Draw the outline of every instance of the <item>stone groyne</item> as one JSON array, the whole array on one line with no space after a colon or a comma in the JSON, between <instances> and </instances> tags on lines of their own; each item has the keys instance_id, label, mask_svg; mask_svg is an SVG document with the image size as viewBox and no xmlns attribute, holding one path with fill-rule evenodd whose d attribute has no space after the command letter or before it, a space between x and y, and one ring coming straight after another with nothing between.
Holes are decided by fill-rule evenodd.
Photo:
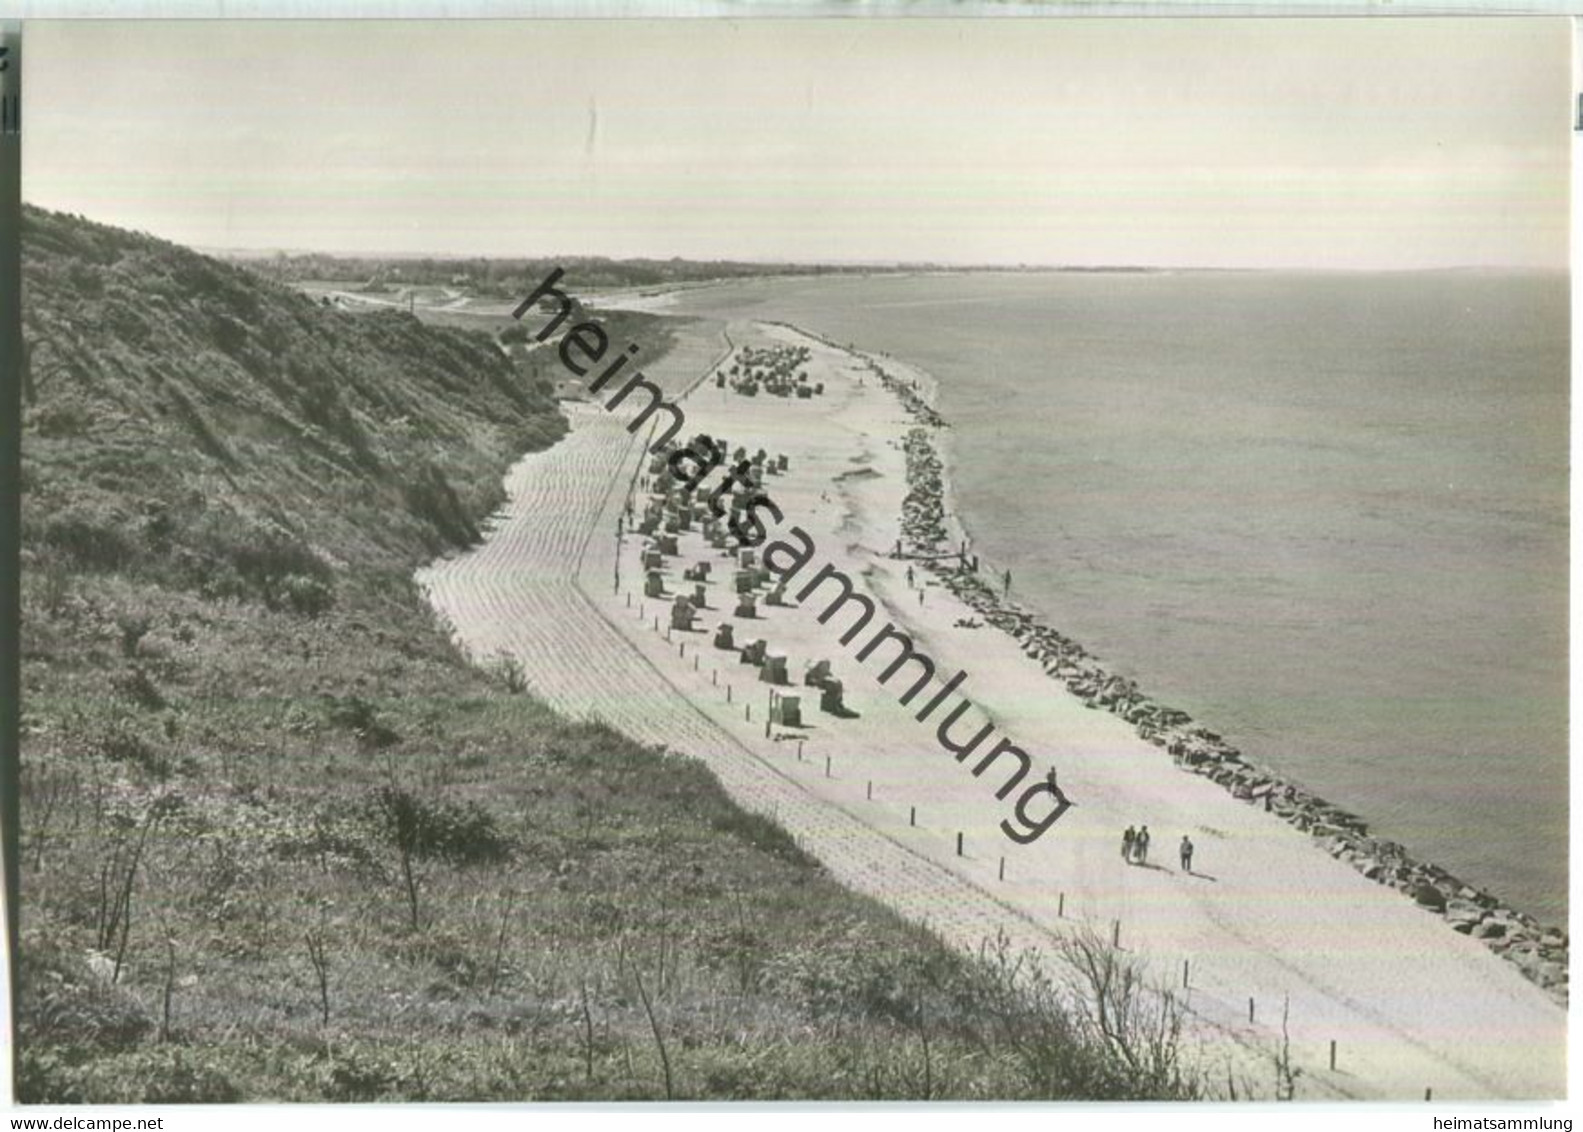
<instances>
[{"instance_id":1,"label":"stone groyne","mask_svg":"<svg viewBox=\"0 0 1583 1132\"><path fill-rule=\"evenodd\" d=\"M1375 882L1398 890L1426 911L1442 917L1452 929L1482 941L1564 1005L1568 997L1569 939L1564 930L1543 924L1434 865L1415 861L1399 843L1371 836L1366 821L1266 768L1248 762L1237 748L1178 709L1158 703L1069 638L1001 595L971 566L977 563L951 543L946 512L946 469L935 441L935 430L949 426L912 383L895 377L871 356L859 355L917 422L905 439L908 490L903 504L901 553L918 562L987 623L1014 637L1025 652L1090 708L1109 711L1130 723L1140 737L1165 750L1182 770L1209 778L1245 804L1260 806L1310 835L1321 848Z\"/></svg>"}]
</instances>

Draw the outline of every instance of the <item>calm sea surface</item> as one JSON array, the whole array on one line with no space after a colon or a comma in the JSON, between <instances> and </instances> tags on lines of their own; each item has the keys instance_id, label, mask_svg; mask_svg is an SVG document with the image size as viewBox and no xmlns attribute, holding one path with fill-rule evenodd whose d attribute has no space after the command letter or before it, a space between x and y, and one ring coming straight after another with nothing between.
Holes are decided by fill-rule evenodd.
<instances>
[{"instance_id":1,"label":"calm sea surface","mask_svg":"<svg viewBox=\"0 0 1583 1132\"><path fill-rule=\"evenodd\" d=\"M1565 921L1567 877L1568 291L1562 275L1168 273L941 276L757 283L687 294L681 312L780 319L921 365L941 380L941 408L951 421L961 516L987 562L1014 571L1014 593L1158 699L1186 710L1260 761L1370 820L1376 833L1546 919Z\"/></svg>"}]
</instances>

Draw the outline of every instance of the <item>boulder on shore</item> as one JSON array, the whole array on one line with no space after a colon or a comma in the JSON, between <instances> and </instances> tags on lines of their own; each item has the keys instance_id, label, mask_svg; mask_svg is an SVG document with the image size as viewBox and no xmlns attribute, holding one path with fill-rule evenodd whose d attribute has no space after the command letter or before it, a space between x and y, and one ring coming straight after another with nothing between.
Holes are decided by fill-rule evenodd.
<instances>
[{"instance_id":1,"label":"boulder on shore","mask_svg":"<svg viewBox=\"0 0 1583 1132\"><path fill-rule=\"evenodd\" d=\"M1416 903L1423 907L1439 912L1445 912L1447 905L1445 894L1438 888L1427 882L1420 882L1413 890L1412 894Z\"/></svg>"}]
</instances>

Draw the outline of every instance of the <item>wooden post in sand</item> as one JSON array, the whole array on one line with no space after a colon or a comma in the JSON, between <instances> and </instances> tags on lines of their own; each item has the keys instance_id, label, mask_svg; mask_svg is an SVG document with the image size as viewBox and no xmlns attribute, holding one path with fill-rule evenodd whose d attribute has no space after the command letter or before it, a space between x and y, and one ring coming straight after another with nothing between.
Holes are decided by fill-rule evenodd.
<instances>
[{"instance_id":1,"label":"wooden post in sand","mask_svg":"<svg viewBox=\"0 0 1583 1132\"><path fill-rule=\"evenodd\" d=\"M867 781L866 798L871 801L873 797L873 788L872 779Z\"/></svg>"},{"instance_id":2,"label":"wooden post in sand","mask_svg":"<svg viewBox=\"0 0 1583 1132\"><path fill-rule=\"evenodd\" d=\"M727 699L728 705L732 700L732 694L731 687L728 683L726 687L727 695Z\"/></svg>"},{"instance_id":3,"label":"wooden post in sand","mask_svg":"<svg viewBox=\"0 0 1583 1132\"><path fill-rule=\"evenodd\" d=\"M1063 892L1059 894L1058 903L1058 918L1064 918L1064 912L1065 894Z\"/></svg>"},{"instance_id":4,"label":"wooden post in sand","mask_svg":"<svg viewBox=\"0 0 1583 1132\"><path fill-rule=\"evenodd\" d=\"M745 704L745 720L751 723L751 704Z\"/></svg>"},{"instance_id":5,"label":"wooden post in sand","mask_svg":"<svg viewBox=\"0 0 1583 1132\"><path fill-rule=\"evenodd\" d=\"M799 762L803 760L803 740L799 739L797 747L797 758Z\"/></svg>"},{"instance_id":6,"label":"wooden post in sand","mask_svg":"<svg viewBox=\"0 0 1583 1132\"><path fill-rule=\"evenodd\" d=\"M1333 1038L1330 1042L1329 1057L1329 1067L1331 1071L1335 1071L1336 1067L1337 1047L1337 1042Z\"/></svg>"},{"instance_id":7,"label":"wooden post in sand","mask_svg":"<svg viewBox=\"0 0 1583 1132\"><path fill-rule=\"evenodd\" d=\"M1119 942L1121 926L1119 919L1113 921L1112 944L1113 947L1119 949Z\"/></svg>"},{"instance_id":8,"label":"wooden post in sand","mask_svg":"<svg viewBox=\"0 0 1583 1132\"><path fill-rule=\"evenodd\" d=\"M1005 859L1003 855L999 860L999 866L998 879L1004 882L1005 876Z\"/></svg>"},{"instance_id":9,"label":"wooden post in sand","mask_svg":"<svg viewBox=\"0 0 1583 1132\"><path fill-rule=\"evenodd\" d=\"M828 755L826 757L825 770L825 777L829 778L832 777L832 756Z\"/></svg>"},{"instance_id":10,"label":"wooden post in sand","mask_svg":"<svg viewBox=\"0 0 1583 1132\"><path fill-rule=\"evenodd\" d=\"M1184 958L1182 973L1182 985L1184 989L1189 988L1189 960Z\"/></svg>"},{"instance_id":11,"label":"wooden post in sand","mask_svg":"<svg viewBox=\"0 0 1583 1132\"><path fill-rule=\"evenodd\" d=\"M1427 1103L1432 1100L1432 1087L1426 1087L1424 1099Z\"/></svg>"},{"instance_id":12,"label":"wooden post in sand","mask_svg":"<svg viewBox=\"0 0 1583 1132\"><path fill-rule=\"evenodd\" d=\"M771 738L771 722L766 718L765 725L765 738Z\"/></svg>"},{"instance_id":13,"label":"wooden post in sand","mask_svg":"<svg viewBox=\"0 0 1583 1132\"><path fill-rule=\"evenodd\" d=\"M910 826L916 826L916 806L910 806L910 813L909 822Z\"/></svg>"},{"instance_id":14,"label":"wooden post in sand","mask_svg":"<svg viewBox=\"0 0 1583 1132\"><path fill-rule=\"evenodd\" d=\"M959 857L963 856L963 845L964 835L960 830L956 836L956 855Z\"/></svg>"},{"instance_id":15,"label":"wooden post in sand","mask_svg":"<svg viewBox=\"0 0 1583 1132\"><path fill-rule=\"evenodd\" d=\"M1255 1020L1255 1000L1251 995L1248 1000L1248 1020L1251 1025Z\"/></svg>"}]
</instances>

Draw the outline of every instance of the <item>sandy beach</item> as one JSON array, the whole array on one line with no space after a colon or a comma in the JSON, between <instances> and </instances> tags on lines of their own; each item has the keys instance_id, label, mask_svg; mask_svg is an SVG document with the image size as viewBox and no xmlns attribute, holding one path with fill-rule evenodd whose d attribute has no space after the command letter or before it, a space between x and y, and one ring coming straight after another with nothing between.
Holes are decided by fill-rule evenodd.
<instances>
[{"instance_id":1,"label":"sandy beach","mask_svg":"<svg viewBox=\"0 0 1583 1132\"><path fill-rule=\"evenodd\" d=\"M678 552L661 563L665 597L645 595L643 554L651 543L624 520L628 502L641 515L648 462L623 410L572 405L573 433L553 449L522 459L507 478L510 500L482 545L419 573L436 607L480 662L506 651L520 660L535 691L557 706L704 760L745 806L773 815L840 879L970 949L1003 932L1013 946L1049 953L1062 934L1089 929L1141 960L1191 1013L1198 1056L1217 1080L1230 1074L1271 1096L1284 1010L1299 1099L1553 1098L1565 1095L1566 1010L1487 947L1328 853L1309 835L1202 776L1187 773L1119 716L1089 707L930 572L894 557L908 488L904 438L916 422L863 358L779 324L687 321L672 352L645 372L685 410L688 429L787 457L788 469L763 485L785 516L768 541L801 526L818 548L793 594L826 562L858 581L879 612L937 662L935 689L958 670L977 710L961 720L964 733L985 721L1032 756L1031 783L1053 767L1073 807L1031 844L1017 844L1000 829L1016 797L996 798L1001 769L978 777L939 746L933 721L897 701L913 674L879 684L883 663L862 663L839 640L847 618L819 622L830 595L779 607L759 598L753 619L735 616L731 560L694 529L677 533ZM808 380L825 388L812 398L743 396L712 381L716 368L741 347L804 346ZM791 684L773 691L802 697L800 725L766 724L772 685L712 638L719 622L785 656ZM702 620L689 632L669 628L671 595L694 591L683 569L710 562ZM828 660L851 715L826 714L801 673L811 661ZM1121 859L1121 830L1147 824L1154 845L1147 866ZM1184 834L1197 846L1191 875L1180 868L1176 849ZM885 358L890 373L928 380Z\"/></svg>"}]
</instances>

